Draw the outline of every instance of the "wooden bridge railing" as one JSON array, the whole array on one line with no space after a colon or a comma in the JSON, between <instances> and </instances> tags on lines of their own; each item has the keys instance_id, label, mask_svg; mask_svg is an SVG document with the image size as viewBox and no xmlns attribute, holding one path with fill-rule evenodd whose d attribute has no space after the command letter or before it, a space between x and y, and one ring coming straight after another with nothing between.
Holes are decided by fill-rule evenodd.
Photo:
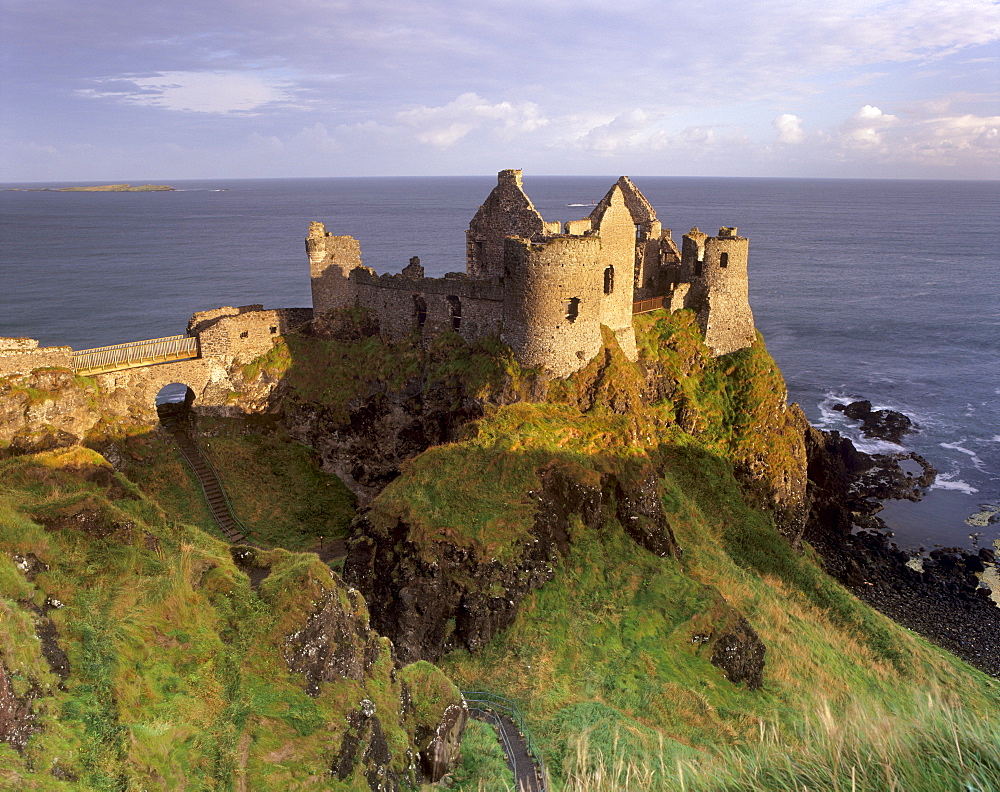
<instances>
[{"instance_id":1,"label":"wooden bridge railing","mask_svg":"<svg viewBox=\"0 0 1000 792\"><path fill-rule=\"evenodd\" d=\"M657 297L633 302L632 313L634 315L656 310L664 307L665 298L661 296Z\"/></svg>"},{"instance_id":2,"label":"wooden bridge railing","mask_svg":"<svg viewBox=\"0 0 1000 792\"><path fill-rule=\"evenodd\" d=\"M72 352L72 366L76 373L84 375L97 374L166 362L197 358L199 355L198 338L182 335L115 345Z\"/></svg>"}]
</instances>

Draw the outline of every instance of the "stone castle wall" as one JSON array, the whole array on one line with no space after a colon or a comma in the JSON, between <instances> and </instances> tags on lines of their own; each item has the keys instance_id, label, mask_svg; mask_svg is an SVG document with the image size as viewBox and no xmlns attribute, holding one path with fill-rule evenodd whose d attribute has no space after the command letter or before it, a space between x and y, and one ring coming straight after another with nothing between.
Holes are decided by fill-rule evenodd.
<instances>
[{"instance_id":1,"label":"stone castle wall","mask_svg":"<svg viewBox=\"0 0 1000 792\"><path fill-rule=\"evenodd\" d=\"M265 309L260 304L237 307L225 307L195 314L188 323L188 335L198 336L200 356L205 359L212 358L234 361L244 365L269 351L278 337L307 323L313 317L310 309Z\"/></svg>"},{"instance_id":2,"label":"stone castle wall","mask_svg":"<svg viewBox=\"0 0 1000 792\"><path fill-rule=\"evenodd\" d=\"M544 221L523 191L520 170L501 170L495 187L470 222L466 237L466 273L426 279L416 258L400 275L379 275L361 263L360 244L353 238L329 234L322 223L312 222L306 242L317 314L358 304L373 312L385 337L397 339L416 333L425 338L453 329L469 340L499 332L525 363L544 366L563 375L580 369L601 342L600 325L611 328L628 358L637 359L632 313L633 301L662 297L668 309L693 308L711 346L721 355L752 343L755 335L746 294L746 240L725 232L715 239L693 228L678 251L669 229L664 230L651 205L626 176L619 179L586 218L560 225Z\"/></svg>"},{"instance_id":3,"label":"stone castle wall","mask_svg":"<svg viewBox=\"0 0 1000 792\"><path fill-rule=\"evenodd\" d=\"M27 374L36 369L45 368L70 368L72 360L72 349L68 347L38 347L38 340L23 338L0 338L0 377Z\"/></svg>"},{"instance_id":4,"label":"stone castle wall","mask_svg":"<svg viewBox=\"0 0 1000 792\"><path fill-rule=\"evenodd\" d=\"M505 266L506 270L502 340L511 346L518 360L527 365L543 365L559 376L567 376L585 366L600 350L602 341L600 329L604 270L595 265L601 251L601 240L595 236L573 237L560 236L533 242L523 239L507 238L505 246Z\"/></svg>"},{"instance_id":5,"label":"stone castle wall","mask_svg":"<svg viewBox=\"0 0 1000 792\"><path fill-rule=\"evenodd\" d=\"M382 334L396 341L417 332L423 337L431 337L447 330L454 330L469 342L500 331L503 288L499 279L471 279L460 273L452 273L442 278L423 278L422 268L409 268L401 275L375 275L365 267L351 273L357 304L369 309L376 317Z\"/></svg>"}]
</instances>

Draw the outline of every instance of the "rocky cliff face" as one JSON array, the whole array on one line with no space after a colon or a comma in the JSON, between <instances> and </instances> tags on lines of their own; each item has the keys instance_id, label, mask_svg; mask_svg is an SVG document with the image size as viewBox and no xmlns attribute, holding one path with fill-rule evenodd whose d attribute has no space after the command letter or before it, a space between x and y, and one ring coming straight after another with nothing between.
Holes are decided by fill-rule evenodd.
<instances>
[{"instance_id":1,"label":"rocky cliff face","mask_svg":"<svg viewBox=\"0 0 1000 792\"><path fill-rule=\"evenodd\" d=\"M411 527L401 518L387 535L382 533L363 517L355 527L351 550L345 563L344 579L359 588L371 606L373 623L382 633L392 636L402 661L437 660L445 651L461 646L473 651L484 645L495 633L510 626L525 595L551 579L554 565L569 543L569 518L576 515L587 524L595 524L600 515L602 490L583 485L564 470L552 467L540 473L541 489L527 495L536 501L537 510L530 535L513 549L511 563L485 556L480 550L440 541L425 546L413 541Z\"/></svg>"},{"instance_id":2,"label":"rocky cliff face","mask_svg":"<svg viewBox=\"0 0 1000 792\"><path fill-rule=\"evenodd\" d=\"M913 454L891 456L866 454L856 450L850 440L835 433L811 429L806 433L810 482L809 517L805 537L821 555L825 570L863 601L993 676L1000 675L1000 610L990 599L990 590L981 585L976 573L983 571L985 562L994 562L994 553L987 548L971 554L959 548L936 548L915 569L910 555L900 550L890 539L885 526L877 517L882 500L889 498L918 500L936 474L927 461ZM919 477L908 476L898 463L905 458L918 462L924 470Z\"/></svg>"},{"instance_id":3,"label":"rocky cliff face","mask_svg":"<svg viewBox=\"0 0 1000 792\"><path fill-rule=\"evenodd\" d=\"M69 369L43 369L24 376L14 376L0 379L0 454L12 455L65 447L81 443L85 435L101 422L102 410L94 383L77 379Z\"/></svg>"}]
</instances>

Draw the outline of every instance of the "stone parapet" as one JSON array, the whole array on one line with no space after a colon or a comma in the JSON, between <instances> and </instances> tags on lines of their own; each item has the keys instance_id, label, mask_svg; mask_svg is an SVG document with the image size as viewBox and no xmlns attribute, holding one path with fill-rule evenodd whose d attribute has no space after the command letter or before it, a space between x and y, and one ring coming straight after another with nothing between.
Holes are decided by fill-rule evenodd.
<instances>
[{"instance_id":1,"label":"stone parapet","mask_svg":"<svg viewBox=\"0 0 1000 792\"><path fill-rule=\"evenodd\" d=\"M20 337L16 338L12 337L0 337L0 352L11 351L23 351L38 348L39 342L35 339L26 338Z\"/></svg>"},{"instance_id":2,"label":"stone parapet","mask_svg":"<svg viewBox=\"0 0 1000 792\"><path fill-rule=\"evenodd\" d=\"M0 377L15 375L26 375L37 369L48 368L72 368L72 350L69 346L57 347L37 347L37 341L31 339L14 339L31 343L19 347L10 346L0 349Z\"/></svg>"}]
</instances>

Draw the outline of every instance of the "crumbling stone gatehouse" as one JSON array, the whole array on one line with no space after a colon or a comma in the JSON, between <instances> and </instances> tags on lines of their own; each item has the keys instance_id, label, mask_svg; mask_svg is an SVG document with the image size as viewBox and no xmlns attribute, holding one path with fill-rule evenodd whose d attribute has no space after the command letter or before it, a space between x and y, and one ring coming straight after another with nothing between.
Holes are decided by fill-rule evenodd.
<instances>
[{"instance_id":1,"label":"crumbling stone gatehouse","mask_svg":"<svg viewBox=\"0 0 1000 792\"><path fill-rule=\"evenodd\" d=\"M399 274L379 274L362 264L360 244L354 237L329 234L322 222L312 222L306 242L311 271L314 314L318 316L335 308L362 305L374 313L385 336L399 338L418 330L424 338L452 328L468 340L497 333L524 365L541 365L564 377L585 366L602 347L601 324L611 329L629 359L637 358L632 316L650 304L672 310L695 309L707 343L718 356L751 345L756 335L748 297L748 239L737 236L735 228L724 228L713 238L695 228L684 236L680 252L645 197L627 177L620 177L586 219L561 224L544 221L523 190L520 169L499 172L498 183L473 218L466 233L466 271L428 279L416 258Z\"/></svg>"}]
</instances>

